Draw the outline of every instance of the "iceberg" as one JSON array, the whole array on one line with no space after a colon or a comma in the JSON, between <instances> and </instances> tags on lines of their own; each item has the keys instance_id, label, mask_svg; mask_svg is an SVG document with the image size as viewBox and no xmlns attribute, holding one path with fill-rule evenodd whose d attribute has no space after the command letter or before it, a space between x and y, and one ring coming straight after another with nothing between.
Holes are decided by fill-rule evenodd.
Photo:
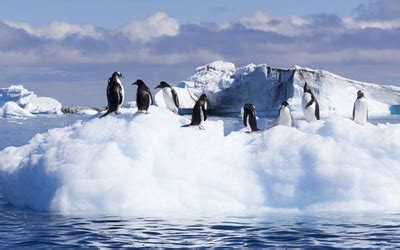
<instances>
[{"instance_id":1,"label":"iceberg","mask_svg":"<svg viewBox=\"0 0 400 250\"><path fill-rule=\"evenodd\" d=\"M26 145L19 147L8 147L0 152L0 188L6 201L13 205L43 211L55 211L65 213L108 213L159 214L177 213L182 214L256 214L268 211L400 211L400 124L367 124L360 126L347 118L339 117L313 122L299 121L295 127L278 126L256 133L248 134L236 131L224 136L223 121L206 121L204 131L195 127L183 128L179 127L189 122L188 118L177 115L162 107L150 106L150 114L135 114L135 109L123 109L123 114L85 121L80 121L68 127L52 129L45 133L34 136Z\"/></svg>"},{"instance_id":2,"label":"iceberg","mask_svg":"<svg viewBox=\"0 0 400 250\"><path fill-rule=\"evenodd\" d=\"M13 85L6 88L0 88L0 108L1 112L0 114L4 117L30 117L34 114L61 114L62 104L58 101L52 98L48 97L39 97L32 91L27 90L21 85ZM10 104L10 102L13 103L15 104Z\"/></svg>"},{"instance_id":3,"label":"iceberg","mask_svg":"<svg viewBox=\"0 0 400 250\"><path fill-rule=\"evenodd\" d=\"M294 112L301 112L301 99L304 82L308 82L319 102L322 115L327 116L334 114L350 117L352 113L353 104L356 97L357 90L363 90L369 102L369 112L373 115L389 114L395 111L397 106L400 102L400 87L366 83L345 78L323 70L315 70L298 66L288 69L275 68L265 64L256 65L252 64L237 68L233 63L222 61L216 61L196 69L194 74L177 86L186 89L198 97L203 93L207 94L209 101L208 109L211 113L216 114L238 113L243 103L253 103L261 114L268 116L276 116L281 103L288 100Z\"/></svg>"}]
</instances>

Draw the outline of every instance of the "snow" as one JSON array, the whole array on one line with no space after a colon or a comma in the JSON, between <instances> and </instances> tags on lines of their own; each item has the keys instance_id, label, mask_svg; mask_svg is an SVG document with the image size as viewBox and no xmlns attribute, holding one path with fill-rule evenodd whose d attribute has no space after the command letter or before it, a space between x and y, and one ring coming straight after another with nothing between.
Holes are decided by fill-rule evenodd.
<instances>
[{"instance_id":1,"label":"snow","mask_svg":"<svg viewBox=\"0 0 400 250\"><path fill-rule=\"evenodd\" d=\"M301 112L301 100L304 82L307 81L319 102L322 116L340 115L347 117L351 116L357 90L363 90L369 103L369 114L374 115L390 114L391 107L400 103L400 87L365 83L338 76L327 71L304 68L297 66L290 69L284 69L274 68L266 64L257 65L253 64L237 68L233 63L222 61L217 61L205 66L198 67L193 75L178 85L179 87L186 88L196 96L204 93L208 95L210 112L217 114L239 112L241 106L245 103L252 103L256 106L259 113L269 116L276 116L282 102L288 100L294 112Z\"/></svg>"},{"instance_id":2,"label":"snow","mask_svg":"<svg viewBox=\"0 0 400 250\"><path fill-rule=\"evenodd\" d=\"M164 108L152 106L148 115L134 113L136 109L122 109L123 114L80 122L68 127L53 129L32 138L28 144L20 147L9 147L0 152L0 183L4 198L12 204L33 209L66 212L157 214L172 212L183 214L213 213L252 214L270 210L311 211L356 211L387 210L400 211L400 124L359 125L347 118L338 117L309 123L302 120L296 122L296 127L277 126L261 132L249 134L238 132L233 132L225 136L222 121L205 121L205 130L200 130L196 127L183 128L179 126L189 123L189 118L177 115Z\"/></svg>"},{"instance_id":3,"label":"snow","mask_svg":"<svg viewBox=\"0 0 400 250\"><path fill-rule=\"evenodd\" d=\"M6 88L0 88L0 110L2 110L2 117L28 117L35 116L32 114L61 114L62 104L58 101L52 98L48 97L39 97L33 92L26 89L21 85L13 85ZM15 104L9 104L5 107L8 102L11 102ZM5 110L8 110L6 115Z\"/></svg>"}]
</instances>

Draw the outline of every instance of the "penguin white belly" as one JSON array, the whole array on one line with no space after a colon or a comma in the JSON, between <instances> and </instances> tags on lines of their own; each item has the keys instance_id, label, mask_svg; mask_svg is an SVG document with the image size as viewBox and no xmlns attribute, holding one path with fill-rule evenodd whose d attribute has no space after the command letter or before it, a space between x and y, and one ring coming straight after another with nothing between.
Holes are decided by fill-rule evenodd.
<instances>
[{"instance_id":1,"label":"penguin white belly","mask_svg":"<svg viewBox=\"0 0 400 250\"><path fill-rule=\"evenodd\" d=\"M367 100L364 98L360 98L356 100L354 106L354 121L359 124L363 124L367 122L368 113L368 109Z\"/></svg>"},{"instance_id":2,"label":"penguin white belly","mask_svg":"<svg viewBox=\"0 0 400 250\"><path fill-rule=\"evenodd\" d=\"M252 132L252 129L250 125L250 116L251 115L247 116L247 121L246 122L247 126L245 127L247 127L248 131Z\"/></svg>"},{"instance_id":3,"label":"penguin white belly","mask_svg":"<svg viewBox=\"0 0 400 250\"><path fill-rule=\"evenodd\" d=\"M164 102L165 102L167 108L172 111L175 112L177 112L178 111L176 106L175 105L173 98L172 92L170 88L165 87L165 88L162 89L163 93Z\"/></svg>"},{"instance_id":4,"label":"penguin white belly","mask_svg":"<svg viewBox=\"0 0 400 250\"><path fill-rule=\"evenodd\" d=\"M290 111L288 107L283 107L285 108L281 108L280 111L278 119L278 125L282 125L291 127L293 123L292 118Z\"/></svg>"},{"instance_id":5,"label":"penguin white belly","mask_svg":"<svg viewBox=\"0 0 400 250\"><path fill-rule=\"evenodd\" d=\"M315 121L317 120L315 116L316 103L314 102L308 107L306 109L307 104L312 100L312 97L310 93L304 93L302 99L302 108L305 119L309 122Z\"/></svg>"},{"instance_id":6,"label":"penguin white belly","mask_svg":"<svg viewBox=\"0 0 400 250\"><path fill-rule=\"evenodd\" d=\"M121 104L119 106L118 104L118 109L123 105L124 99L124 88L120 80L118 78L117 81L119 84L121 88L122 98Z\"/></svg>"},{"instance_id":7,"label":"penguin white belly","mask_svg":"<svg viewBox=\"0 0 400 250\"><path fill-rule=\"evenodd\" d=\"M200 125L201 127L204 121L204 113L202 109L200 107Z\"/></svg>"}]
</instances>

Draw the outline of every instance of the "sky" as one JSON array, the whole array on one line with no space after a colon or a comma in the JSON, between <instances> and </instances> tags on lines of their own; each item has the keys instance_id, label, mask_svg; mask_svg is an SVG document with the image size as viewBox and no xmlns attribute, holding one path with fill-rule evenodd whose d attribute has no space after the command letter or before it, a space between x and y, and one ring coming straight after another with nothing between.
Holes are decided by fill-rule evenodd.
<instances>
[{"instance_id":1,"label":"sky","mask_svg":"<svg viewBox=\"0 0 400 250\"><path fill-rule=\"evenodd\" d=\"M162 80L176 84L193 74L196 67L217 60L231 61L239 67L252 63L265 63L274 67L290 68L295 65L326 70L352 79L382 84L400 85L400 42L400 0L252 0L248 1L230 0L198 1L186 0L83 0L35 0L1 0L0 8L0 87L21 83L41 95L53 96L66 105L89 105L96 106L105 104L105 88L108 77L117 70L124 74L126 86L140 77L152 87ZM134 99L135 88L126 87L127 99Z\"/></svg>"}]
</instances>

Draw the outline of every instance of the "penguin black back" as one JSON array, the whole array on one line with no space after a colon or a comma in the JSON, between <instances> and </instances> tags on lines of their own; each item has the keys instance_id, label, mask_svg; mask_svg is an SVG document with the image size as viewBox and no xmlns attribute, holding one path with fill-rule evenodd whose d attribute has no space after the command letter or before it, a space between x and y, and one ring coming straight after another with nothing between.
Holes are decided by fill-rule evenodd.
<instances>
[{"instance_id":1,"label":"penguin black back","mask_svg":"<svg viewBox=\"0 0 400 250\"><path fill-rule=\"evenodd\" d=\"M137 85L138 87L136 97L136 101L138 109L138 111L143 111L147 112L149 106L153 103L152 98L153 100L152 95L149 88L148 87L142 80L139 79L135 82L131 84L133 85Z\"/></svg>"},{"instance_id":2,"label":"penguin black back","mask_svg":"<svg viewBox=\"0 0 400 250\"><path fill-rule=\"evenodd\" d=\"M119 72L114 72L112 76L109 78L106 93L107 97L108 107L107 112L100 117L101 118L102 118L113 112L115 112L118 110L118 106L123 103L122 102L123 98L122 88L119 82L118 81L119 78L122 78L122 74Z\"/></svg>"},{"instance_id":3,"label":"penguin black back","mask_svg":"<svg viewBox=\"0 0 400 250\"><path fill-rule=\"evenodd\" d=\"M257 123L256 110L254 105L249 103L246 103L243 107L243 123L245 127L250 126L252 132L255 131L259 131L259 129L257 127Z\"/></svg>"},{"instance_id":4,"label":"penguin black back","mask_svg":"<svg viewBox=\"0 0 400 250\"><path fill-rule=\"evenodd\" d=\"M206 111L205 106L207 102L207 96L204 94L203 93L197 101L196 101L195 105L192 110L192 119L190 124L182 126L183 127L185 127L197 125L201 125L201 123L207 119L207 115Z\"/></svg>"}]
</instances>

